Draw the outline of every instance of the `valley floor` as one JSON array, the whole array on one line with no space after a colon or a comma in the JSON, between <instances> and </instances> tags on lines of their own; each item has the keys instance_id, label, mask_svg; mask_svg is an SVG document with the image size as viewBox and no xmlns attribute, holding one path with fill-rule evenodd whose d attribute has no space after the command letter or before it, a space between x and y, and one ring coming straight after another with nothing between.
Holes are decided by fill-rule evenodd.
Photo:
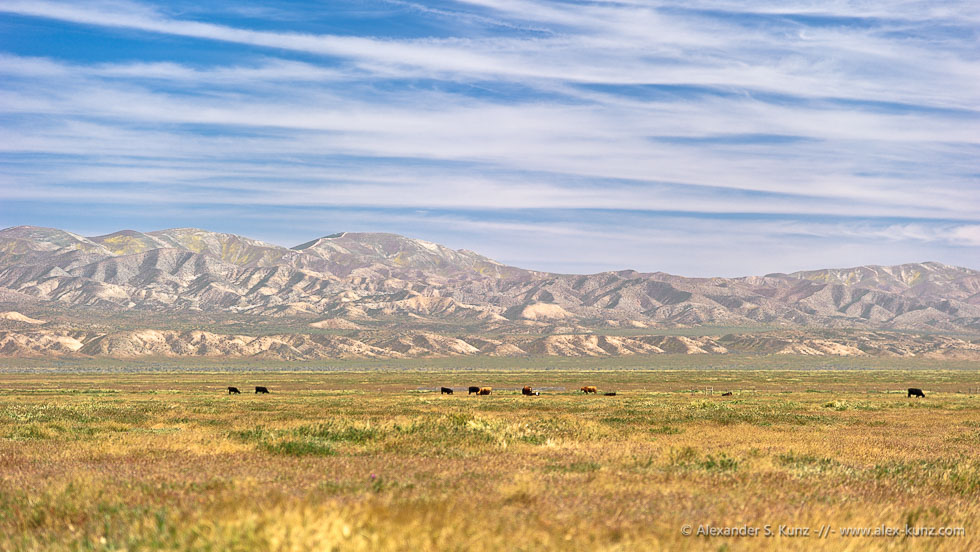
<instances>
[{"instance_id":1,"label":"valley floor","mask_svg":"<svg viewBox=\"0 0 980 552\"><path fill-rule=\"evenodd\" d=\"M630 370L558 368L421 370L412 365L395 370L112 373L0 373L0 550L726 550L980 550L980 374L975 367L874 370ZM953 536L844 536L849 528L883 532L952 528ZM470 385L494 387L490 397L467 396ZM756 536L698 536L713 531L759 532ZM907 399L906 387L924 388L925 399ZM543 391L539 398L520 395L523 384ZM597 385L599 396L577 392L582 385ZM253 394L255 385L268 386L270 395ZM455 387L454 395L440 395L440 386ZM242 395L227 395L227 386L238 386Z\"/></svg>"}]
</instances>

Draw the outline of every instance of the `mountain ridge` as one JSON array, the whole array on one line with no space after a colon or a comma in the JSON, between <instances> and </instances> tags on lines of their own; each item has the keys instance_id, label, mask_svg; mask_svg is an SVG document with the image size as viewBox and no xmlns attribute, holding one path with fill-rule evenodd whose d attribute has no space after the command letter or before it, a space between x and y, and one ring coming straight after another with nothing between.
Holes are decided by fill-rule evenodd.
<instances>
[{"instance_id":1,"label":"mountain ridge","mask_svg":"<svg viewBox=\"0 0 980 552\"><path fill-rule=\"evenodd\" d=\"M306 249L322 240L341 238L348 236L383 236L403 239L413 242L429 244L458 253L479 256L500 265L509 266L483 256L471 250L463 248L454 250L436 243L386 232L352 232L342 231L322 236L294 246L283 246L230 233L216 232L194 227L179 227L145 232L129 229L120 230L104 235L87 237L67 231L55 228L26 225L20 225L0 229L0 240L6 237L6 233L24 231L35 233L42 230L69 235L81 241L94 241L118 235L136 235L152 236L169 235L182 232L208 234L216 236L225 236L244 240L272 248L297 251ZM787 276L801 278L808 274L830 272L845 272L859 270L892 269L910 266L922 266L975 271L976 269L947 264L936 261L906 262L898 265L882 265L874 264L849 267L834 267L819 269L807 269L790 272L776 272L763 275L748 275L729 277L708 276L696 277L687 277L659 271L649 272L641 272L632 268L614 269L587 274L547 273L557 275L578 275L619 274L655 275L696 279L723 279L728 280L752 278L783 277ZM545 273L528 269L521 269L533 272Z\"/></svg>"},{"instance_id":2,"label":"mountain ridge","mask_svg":"<svg viewBox=\"0 0 980 552\"><path fill-rule=\"evenodd\" d=\"M175 228L144 233L128 229L90 238L55 228L19 226L0 230L0 304L38 310L45 320L51 312L72 319L72 311L85 307L108 313L135 312L240 316L244 320L293 319L308 323L328 319L419 329L465 327L483 332L524 332L557 324L584 330L620 327L749 326L980 333L980 271L931 261L890 266L873 265L767 274L762 276L692 278L659 272L642 273L630 269L581 275L548 273L509 266L474 252L389 233L338 232L288 248L237 235L192 228Z\"/></svg>"}]
</instances>

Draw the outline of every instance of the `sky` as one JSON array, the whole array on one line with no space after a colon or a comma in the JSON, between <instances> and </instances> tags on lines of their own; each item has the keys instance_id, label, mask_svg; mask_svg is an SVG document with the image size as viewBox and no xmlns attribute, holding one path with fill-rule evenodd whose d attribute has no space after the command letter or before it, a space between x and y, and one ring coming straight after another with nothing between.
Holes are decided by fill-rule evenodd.
<instances>
[{"instance_id":1,"label":"sky","mask_svg":"<svg viewBox=\"0 0 980 552\"><path fill-rule=\"evenodd\" d=\"M147 231L186 226L239 234L288 247L340 231L392 232L478 252L508 264L553 272L588 273L629 268L693 276L737 276L833 267L932 261L980 269L980 4L974 1L698 0L677 1L402 0L245 1L0 0L0 226L31 225L55 227L90 236L126 229Z\"/></svg>"}]
</instances>

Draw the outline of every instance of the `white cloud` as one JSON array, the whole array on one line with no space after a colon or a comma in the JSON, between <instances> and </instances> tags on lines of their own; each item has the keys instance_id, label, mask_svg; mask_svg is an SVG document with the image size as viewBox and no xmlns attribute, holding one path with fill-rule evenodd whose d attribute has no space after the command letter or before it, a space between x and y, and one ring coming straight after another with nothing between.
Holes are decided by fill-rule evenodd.
<instances>
[{"instance_id":1,"label":"white cloud","mask_svg":"<svg viewBox=\"0 0 980 552\"><path fill-rule=\"evenodd\" d=\"M733 86L791 94L848 96L872 100L910 98L938 105L971 106L980 86L973 82L980 65L967 49L959 58L937 49L925 49L911 41L886 40L864 31L816 30L805 40L718 24L710 27L681 16L667 16L649 8L552 5L547 2L511 2L511 14L538 15L538 20L581 27L580 33L561 33L552 38L422 39L400 40L355 36L323 35L249 30L215 24L173 19L135 4L129 9L108 8L100 2L93 5L11 0L0 6L0 11L44 17L77 23L176 35L338 57L388 76L441 77L459 74L474 78L538 79L596 83L646 83ZM861 78L864 69L884 67L884 62L895 68L870 79ZM909 84L908 69L920 74L912 89L898 87ZM657 56L666 56L667 63L657 63ZM694 60L698 65L674 62Z\"/></svg>"},{"instance_id":2,"label":"white cloud","mask_svg":"<svg viewBox=\"0 0 980 552\"><path fill-rule=\"evenodd\" d=\"M457 14L469 27L483 25L508 32L407 39L248 29L175 17L162 8L127 2L4 1L0 11L136 33L155 33L263 48L261 57L247 52L209 65L196 60L86 62L0 53L0 111L5 121L1 141L0 200L95 198L107 204L205 204L230 206L411 207L452 210L577 209L690 213L692 217L740 213L756 215L746 227L745 240L775 255L792 255L772 239L876 240L897 254L902 245L976 248L980 203L976 157L980 139L980 65L969 32L942 34L945 28L976 29L980 11L971 3L887 2L552 2L532 0L468 0L444 10L417 9L448 26ZM657 236L637 244L618 231L606 236L594 226L540 225L466 219L472 232L534 233L599 244L600 237L643 248L680 247L692 225L684 221L677 231L657 225ZM812 223L813 216L897 219L903 222ZM733 264L738 260L705 232L699 242ZM731 225L701 225L724 236L731 247ZM800 15L831 18L823 24L806 24ZM731 11L729 17L706 16L698 10ZM858 25L834 18L860 18ZM782 217L777 225L761 215Z\"/></svg>"}]
</instances>

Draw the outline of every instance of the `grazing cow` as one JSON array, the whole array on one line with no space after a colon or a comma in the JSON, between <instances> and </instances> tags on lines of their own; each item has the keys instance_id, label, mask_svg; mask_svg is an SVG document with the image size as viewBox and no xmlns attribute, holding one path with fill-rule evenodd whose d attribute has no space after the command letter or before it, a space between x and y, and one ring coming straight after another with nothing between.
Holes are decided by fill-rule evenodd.
<instances>
[{"instance_id":1,"label":"grazing cow","mask_svg":"<svg viewBox=\"0 0 980 552\"><path fill-rule=\"evenodd\" d=\"M529 386L524 386L522 390L522 394L526 396L531 396L534 394L532 388Z\"/></svg>"},{"instance_id":2,"label":"grazing cow","mask_svg":"<svg viewBox=\"0 0 980 552\"><path fill-rule=\"evenodd\" d=\"M445 387L441 387L441 394L445 394L452 395L453 393L453 389L451 388Z\"/></svg>"},{"instance_id":3,"label":"grazing cow","mask_svg":"<svg viewBox=\"0 0 980 552\"><path fill-rule=\"evenodd\" d=\"M604 396L615 396L618 394L615 392L608 392L604 393Z\"/></svg>"},{"instance_id":4,"label":"grazing cow","mask_svg":"<svg viewBox=\"0 0 980 552\"><path fill-rule=\"evenodd\" d=\"M240 390L236 387L232 387L230 386L226 389L228 389L228 394L240 394Z\"/></svg>"},{"instance_id":5,"label":"grazing cow","mask_svg":"<svg viewBox=\"0 0 980 552\"><path fill-rule=\"evenodd\" d=\"M725 397L726 396L732 396L733 394L733 393L729 391L722 394L721 396Z\"/></svg>"},{"instance_id":6,"label":"grazing cow","mask_svg":"<svg viewBox=\"0 0 980 552\"><path fill-rule=\"evenodd\" d=\"M594 394L597 393L597 387L595 386L584 386L579 389L585 394L592 393Z\"/></svg>"},{"instance_id":7,"label":"grazing cow","mask_svg":"<svg viewBox=\"0 0 980 552\"><path fill-rule=\"evenodd\" d=\"M917 397L925 398L925 396L922 390L923 389L915 388L908 388L908 398Z\"/></svg>"},{"instance_id":8,"label":"grazing cow","mask_svg":"<svg viewBox=\"0 0 980 552\"><path fill-rule=\"evenodd\" d=\"M480 387L476 386L471 386L469 387L468 388L468 395L471 394L477 393L478 394L480 390Z\"/></svg>"},{"instance_id":9,"label":"grazing cow","mask_svg":"<svg viewBox=\"0 0 980 552\"><path fill-rule=\"evenodd\" d=\"M478 389L477 395L491 395L492 389L492 387L482 387Z\"/></svg>"},{"instance_id":10,"label":"grazing cow","mask_svg":"<svg viewBox=\"0 0 980 552\"><path fill-rule=\"evenodd\" d=\"M269 394L270 392L268 388L263 386L256 386L255 389L255 394Z\"/></svg>"}]
</instances>

